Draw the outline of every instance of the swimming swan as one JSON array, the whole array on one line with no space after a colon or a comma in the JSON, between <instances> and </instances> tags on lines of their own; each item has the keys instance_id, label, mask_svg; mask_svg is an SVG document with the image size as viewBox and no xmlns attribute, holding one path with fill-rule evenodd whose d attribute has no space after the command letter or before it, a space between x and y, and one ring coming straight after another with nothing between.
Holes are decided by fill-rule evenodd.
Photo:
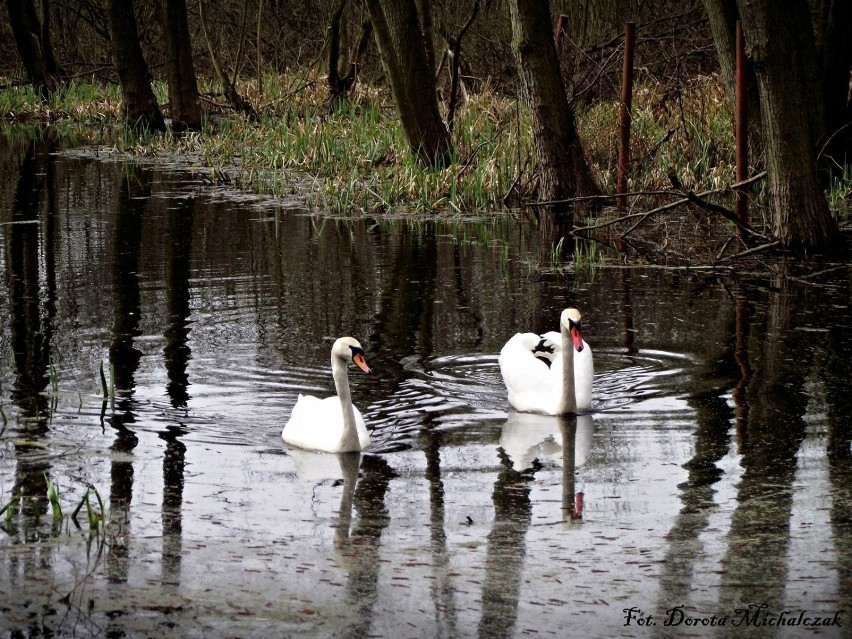
<instances>
[{"instance_id":1,"label":"swimming swan","mask_svg":"<svg viewBox=\"0 0 852 639\"><path fill-rule=\"evenodd\" d=\"M591 411L593 364L591 349L581 336L581 315L577 309L569 308L562 312L560 320L560 333L552 331L539 335L532 333L516 333L502 348L499 358L500 370L508 390L508 398L511 405L516 411L544 413L553 415L582 413Z\"/></svg>"},{"instance_id":2,"label":"swimming swan","mask_svg":"<svg viewBox=\"0 0 852 639\"><path fill-rule=\"evenodd\" d=\"M335 453L360 451L370 445L370 437L361 413L351 402L347 368L349 363L353 363L366 373L372 372L366 361L364 352L358 341L350 337L341 337L335 341L331 351L332 374L338 396L321 399L313 396L299 394L289 420L282 431L282 440L295 447Z\"/></svg>"}]
</instances>

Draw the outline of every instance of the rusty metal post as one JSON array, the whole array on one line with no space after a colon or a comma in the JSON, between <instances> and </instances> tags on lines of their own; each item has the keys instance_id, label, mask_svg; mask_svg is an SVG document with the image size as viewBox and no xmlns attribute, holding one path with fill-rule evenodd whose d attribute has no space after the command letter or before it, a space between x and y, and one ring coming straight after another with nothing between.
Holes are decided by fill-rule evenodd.
<instances>
[{"instance_id":1,"label":"rusty metal post","mask_svg":"<svg viewBox=\"0 0 852 639\"><path fill-rule=\"evenodd\" d=\"M564 14L559 16L555 32L555 42L557 51L561 50L562 42L568 27L568 16Z\"/></svg>"},{"instance_id":2,"label":"rusty metal post","mask_svg":"<svg viewBox=\"0 0 852 639\"><path fill-rule=\"evenodd\" d=\"M618 209L624 209L626 205L626 197L630 158L630 138L634 56L635 36L635 23L629 22L625 24L624 61L620 111L620 136L618 158L618 169L616 189L616 201Z\"/></svg>"},{"instance_id":3,"label":"rusty metal post","mask_svg":"<svg viewBox=\"0 0 852 639\"><path fill-rule=\"evenodd\" d=\"M742 182L748 178L748 87L744 40L741 22L737 20L736 27L736 94L735 133L736 155L736 182ZM747 194L744 187L736 189L736 216L740 223L748 225L748 203ZM742 236L742 230L738 226L737 231L738 236Z\"/></svg>"}]
</instances>

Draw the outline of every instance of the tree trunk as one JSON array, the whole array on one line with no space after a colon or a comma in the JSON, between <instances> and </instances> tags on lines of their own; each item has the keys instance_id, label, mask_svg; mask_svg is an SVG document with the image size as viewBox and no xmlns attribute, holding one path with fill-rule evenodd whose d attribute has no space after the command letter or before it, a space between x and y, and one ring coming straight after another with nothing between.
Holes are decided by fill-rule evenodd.
<instances>
[{"instance_id":1,"label":"tree trunk","mask_svg":"<svg viewBox=\"0 0 852 639\"><path fill-rule=\"evenodd\" d=\"M722 75L727 89L732 113L735 111L736 79L736 23L740 18L736 0L704 0L705 9L708 16L708 20L716 47ZM750 65L747 71L748 93L748 108L749 118L755 122L759 121L759 101L756 80L753 70Z\"/></svg>"},{"instance_id":2,"label":"tree trunk","mask_svg":"<svg viewBox=\"0 0 852 639\"><path fill-rule=\"evenodd\" d=\"M547 4L534 0L509 0L513 34L512 47L516 57L520 76L531 114L540 183L539 197L544 200L562 200L573 197L599 194L600 190L594 178L577 132L573 110L568 101L552 36L550 12ZM553 209L561 213L568 209L563 206Z\"/></svg>"},{"instance_id":3,"label":"tree trunk","mask_svg":"<svg viewBox=\"0 0 852 639\"><path fill-rule=\"evenodd\" d=\"M199 15L203 33L217 78L222 85L225 97L235 111L244 115L251 121L255 122L259 119L257 113L249 102L239 94L235 85L230 78L221 62L209 32L207 16L205 6L205 0L200 0L198 5Z\"/></svg>"},{"instance_id":4,"label":"tree trunk","mask_svg":"<svg viewBox=\"0 0 852 639\"><path fill-rule=\"evenodd\" d=\"M827 201L818 178L816 157L824 114L817 69L817 55L807 0L752 0L747 2L740 0L740 10L747 50L752 59L758 82L774 234L784 247L803 249L825 249L840 243L840 232L829 211Z\"/></svg>"},{"instance_id":5,"label":"tree trunk","mask_svg":"<svg viewBox=\"0 0 852 639\"><path fill-rule=\"evenodd\" d=\"M432 13L432 0L416 0L416 7L420 20L420 25L423 38L426 64L429 73L434 77L436 67L435 63L434 34L434 23Z\"/></svg>"},{"instance_id":6,"label":"tree trunk","mask_svg":"<svg viewBox=\"0 0 852 639\"><path fill-rule=\"evenodd\" d=\"M43 52L40 36L42 30L37 17L33 0L6 0L12 31L18 51L29 79L35 91L46 103L57 86L50 73Z\"/></svg>"},{"instance_id":7,"label":"tree trunk","mask_svg":"<svg viewBox=\"0 0 852 639\"><path fill-rule=\"evenodd\" d=\"M399 113L404 133L411 149L421 162L434 166L445 166L449 161L452 150L450 134L441 117L438 106L434 74L428 68L426 49L414 0L366 0L383 63Z\"/></svg>"},{"instance_id":8,"label":"tree trunk","mask_svg":"<svg viewBox=\"0 0 852 639\"><path fill-rule=\"evenodd\" d=\"M201 111L194 68L185 0L162 0L161 6L166 55L166 61L172 129L176 131L201 129Z\"/></svg>"},{"instance_id":9,"label":"tree trunk","mask_svg":"<svg viewBox=\"0 0 852 639\"><path fill-rule=\"evenodd\" d=\"M110 34L114 57L123 97L123 109L126 122L131 128L164 131L166 127L163 117L150 84L149 71L141 49L132 0L109 0L108 13Z\"/></svg>"},{"instance_id":10,"label":"tree trunk","mask_svg":"<svg viewBox=\"0 0 852 639\"><path fill-rule=\"evenodd\" d=\"M58 62L53 49L50 26L50 4L49 0L41 0L42 19L41 26L41 47L47 71L51 75L61 78L65 77L65 72Z\"/></svg>"},{"instance_id":11,"label":"tree trunk","mask_svg":"<svg viewBox=\"0 0 852 639\"><path fill-rule=\"evenodd\" d=\"M464 91L463 83L460 84L461 54L461 46L463 38L475 20L480 10L480 0L474 0L470 15L456 36L452 36L445 30L444 39L447 44L447 54L449 58L450 76L450 91L447 112L447 126L452 134L454 126L455 113L458 101L459 86Z\"/></svg>"},{"instance_id":12,"label":"tree trunk","mask_svg":"<svg viewBox=\"0 0 852 639\"><path fill-rule=\"evenodd\" d=\"M328 60L328 69L327 82L329 94L328 101L329 111L335 112L345 97L354 79L353 73L349 82L350 75L345 67L346 57L343 53L346 29L343 23L344 13L348 0L338 0L338 4L333 11L329 27Z\"/></svg>"},{"instance_id":13,"label":"tree trunk","mask_svg":"<svg viewBox=\"0 0 852 639\"><path fill-rule=\"evenodd\" d=\"M850 67L852 67L852 3L847 0L821 0L821 14L817 23L817 48L821 69L823 100L825 107L825 123L821 143L823 156L827 161L824 165L831 174L842 174L845 164L852 162L852 104L849 100Z\"/></svg>"}]
</instances>

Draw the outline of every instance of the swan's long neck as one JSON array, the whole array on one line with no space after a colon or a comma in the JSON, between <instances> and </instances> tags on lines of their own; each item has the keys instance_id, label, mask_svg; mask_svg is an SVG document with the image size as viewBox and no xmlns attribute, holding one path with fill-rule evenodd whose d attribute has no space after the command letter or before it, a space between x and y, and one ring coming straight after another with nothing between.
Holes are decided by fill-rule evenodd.
<instances>
[{"instance_id":1,"label":"swan's long neck","mask_svg":"<svg viewBox=\"0 0 852 639\"><path fill-rule=\"evenodd\" d=\"M336 390L341 403L343 419L343 433L341 439L341 451L360 451L360 444L355 420L354 409L352 404L348 378L347 363L338 357L332 356L332 372Z\"/></svg>"},{"instance_id":2,"label":"swan's long neck","mask_svg":"<svg viewBox=\"0 0 852 639\"><path fill-rule=\"evenodd\" d=\"M577 408L575 388L574 367L574 347L572 338L568 327L561 322L562 352L563 376L560 400L558 408L559 414L576 414Z\"/></svg>"}]
</instances>

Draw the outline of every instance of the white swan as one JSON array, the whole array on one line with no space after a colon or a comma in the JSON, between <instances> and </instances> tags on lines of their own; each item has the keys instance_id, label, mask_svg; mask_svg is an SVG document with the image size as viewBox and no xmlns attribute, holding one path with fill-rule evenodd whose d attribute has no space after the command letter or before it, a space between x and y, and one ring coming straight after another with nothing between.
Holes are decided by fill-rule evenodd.
<instances>
[{"instance_id":1,"label":"white swan","mask_svg":"<svg viewBox=\"0 0 852 639\"><path fill-rule=\"evenodd\" d=\"M370 437L360 411L352 405L347 370L349 362L353 363L366 373L372 372L366 361L364 352L358 341L350 337L341 337L335 341L331 351L332 374L338 396L322 399L312 396L299 394L289 420L282 431L282 440L295 447L334 453L360 451L370 445Z\"/></svg>"},{"instance_id":2,"label":"white swan","mask_svg":"<svg viewBox=\"0 0 852 639\"><path fill-rule=\"evenodd\" d=\"M581 336L581 315L577 309L569 308L562 312L560 320L560 333L551 331L541 335L530 333L516 333L502 348L499 358L500 369L508 391L508 398L511 405L516 411L544 413L554 415L591 412L592 383L594 370L591 349Z\"/></svg>"}]
</instances>

